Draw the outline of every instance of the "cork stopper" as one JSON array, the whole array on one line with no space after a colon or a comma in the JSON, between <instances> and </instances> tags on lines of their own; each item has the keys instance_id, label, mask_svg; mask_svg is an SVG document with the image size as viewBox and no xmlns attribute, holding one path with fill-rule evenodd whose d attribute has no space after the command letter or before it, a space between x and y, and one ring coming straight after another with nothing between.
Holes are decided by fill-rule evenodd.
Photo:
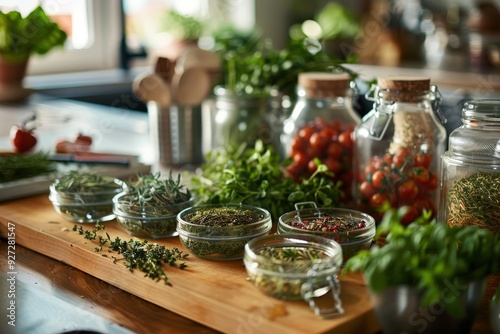
<instances>
[{"instance_id":1,"label":"cork stopper","mask_svg":"<svg viewBox=\"0 0 500 334\"><path fill-rule=\"evenodd\" d=\"M298 77L298 83L305 91L306 96L315 98L330 97L341 96L345 95L346 91L350 86L350 82L351 80L349 75L345 73L310 72L306 72L304 73L300 73Z\"/></svg>"},{"instance_id":2,"label":"cork stopper","mask_svg":"<svg viewBox=\"0 0 500 334\"><path fill-rule=\"evenodd\" d=\"M418 102L423 94L430 89L430 79L426 77L410 76L388 76L384 77L378 78L378 86L389 90L388 95L384 95L384 99L389 99L402 102Z\"/></svg>"}]
</instances>

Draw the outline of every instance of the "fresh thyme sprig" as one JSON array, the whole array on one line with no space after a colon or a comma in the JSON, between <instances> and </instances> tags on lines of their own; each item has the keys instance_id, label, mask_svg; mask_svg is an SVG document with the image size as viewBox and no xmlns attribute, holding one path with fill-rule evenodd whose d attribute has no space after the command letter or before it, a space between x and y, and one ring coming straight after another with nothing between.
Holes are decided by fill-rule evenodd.
<instances>
[{"instance_id":1,"label":"fresh thyme sprig","mask_svg":"<svg viewBox=\"0 0 500 334\"><path fill-rule=\"evenodd\" d=\"M145 276L155 280L163 280L166 285L171 285L164 270L164 264L177 267L183 269L187 266L184 262L178 263L179 260L183 260L187 258L189 254L185 254L176 247L169 249L162 245L152 244L145 240L141 241L131 239L127 241L122 240L117 236L113 241L107 231L105 237L97 232L105 229L104 225L97 223L92 231L86 230L81 226L74 225L73 230L84 236L85 239L98 241L99 246L94 249L97 252L101 251L104 245L108 245L108 252L116 252L122 255L122 259L113 258L115 263L120 260L124 260L125 266L132 272L135 268L145 273Z\"/></svg>"}]
</instances>

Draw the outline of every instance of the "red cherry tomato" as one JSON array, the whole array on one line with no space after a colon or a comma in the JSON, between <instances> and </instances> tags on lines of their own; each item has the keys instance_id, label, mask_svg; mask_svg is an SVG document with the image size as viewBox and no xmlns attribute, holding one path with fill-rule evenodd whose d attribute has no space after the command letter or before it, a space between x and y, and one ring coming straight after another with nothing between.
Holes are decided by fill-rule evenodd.
<instances>
[{"instance_id":1,"label":"red cherry tomato","mask_svg":"<svg viewBox=\"0 0 500 334\"><path fill-rule=\"evenodd\" d=\"M18 153L24 153L30 151L37 143L37 139L34 134L32 130L26 129L22 126L13 125L10 130L10 137L11 143L14 149Z\"/></svg>"},{"instance_id":2,"label":"red cherry tomato","mask_svg":"<svg viewBox=\"0 0 500 334\"><path fill-rule=\"evenodd\" d=\"M406 226L412 223L419 217L419 213L416 207L412 206L403 206L399 209L403 211L402 212L401 223L405 226Z\"/></svg>"},{"instance_id":3,"label":"red cherry tomato","mask_svg":"<svg viewBox=\"0 0 500 334\"><path fill-rule=\"evenodd\" d=\"M370 206L374 208L378 208L384 205L389 203L387 195L378 193L376 193L370 198L369 202Z\"/></svg>"},{"instance_id":4,"label":"red cherry tomato","mask_svg":"<svg viewBox=\"0 0 500 334\"><path fill-rule=\"evenodd\" d=\"M310 141L309 140L311 136L314 132L314 130L310 127L306 126L306 127L301 128L298 133L299 137L303 138L308 141Z\"/></svg>"},{"instance_id":5,"label":"red cherry tomato","mask_svg":"<svg viewBox=\"0 0 500 334\"><path fill-rule=\"evenodd\" d=\"M399 195L401 199L408 200L413 200L417 197L418 193L418 187L414 181L410 179L405 181L400 185L399 186L397 190Z\"/></svg>"},{"instance_id":6,"label":"red cherry tomato","mask_svg":"<svg viewBox=\"0 0 500 334\"><path fill-rule=\"evenodd\" d=\"M385 177L386 179L386 173L385 173L382 171L377 171L373 173L372 178L372 184L374 188L379 189L383 188L386 182Z\"/></svg>"},{"instance_id":7,"label":"red cherry tomato","mask_svg":"<svg viewBox=\"0 0 500 334\"><path fill-rule=\"evenodd\" d=\"M327 145L329 140L325 137L321 136L320 133L313 133L310 138L309 140L310 146L318 150L323 150L325 149Z\"/></svg>"},{"instance_id":8,"label":"red cherry tomato","mask_svg":"<svg viewBox=\"0 0 500 334\"><path fill-rule=\"evenodd\" d=\"M340 158L341 154L342 156L343 150L342 145L336 142L332 142L328 145L327 152L327 156L330 158Z\"/></svg>"},{"instance_id":9,"label":"red cherry tomato","mask_svg":"<svg viewBox=\"0 0 500 334\"><path fill-rule=\"evenodd\" d=\"M341 133L340 133L338 137L338 142L344 146L350 149L352 149L354 142L353 144L353 140L351 136L352 131L345 131Z\"/></svg>"},{"instance_id":10,"label":"red cherry tomato","mask_svg":"<svg viewBox=\"0 0 500 334\"><path fill-rule=\"evenodd\" d=\"M428 169L430 166L432 162L432 159L430 155L429 154L419 153L415 156L414 162L416 166L424 167L424 168Z\"/></svg>"},{"instance_id":11,"label":"red cherry tomato","mask_svg":"<svg viewBox=\"0 0 500 334\"><path fill-rule=\"evenodd\" d=\"M427 184L429 180L430 177L429 170L423 167L414 167L411 171L411 176L415 181L417 183L421 185Z\"/></svg>"},{"instance_id":12,"label":"red cherry tomato","mask_svg":"<svg viewBox=\"0 0 500 334\"><path fill-rule=\"evenodd\" d=\"M365 181L360 184L360 192L364 198L370 198L375 194L375 190L371 183L367 181Z\"/></svg>"}]
</instances>

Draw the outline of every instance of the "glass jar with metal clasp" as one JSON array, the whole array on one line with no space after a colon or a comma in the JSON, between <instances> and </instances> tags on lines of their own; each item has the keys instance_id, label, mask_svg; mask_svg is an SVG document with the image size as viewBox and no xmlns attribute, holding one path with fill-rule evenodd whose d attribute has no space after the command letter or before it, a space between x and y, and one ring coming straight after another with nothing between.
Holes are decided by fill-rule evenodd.
<instances>
[{"instance_id":1,"label":"glass jar with metal clasp","mask_svg":"<svg viewBox=\"0 0 500 334\"><path fill-rule=\"evenodd\" d=\"M405 213L401 220L403 224L410 224L426 210L436 216L439 197L438 190L440 159L445 149L446 131L443 125L446 121L439 109L442 98L436 86L430 84L430 79L425 77L388 76L379 78L377 83L367 94L367 99L374 101L373 109L364 117L354 132L354 164L355 175L353 185L353 192L358 209L372 215L378 224L386 211L391 208L403 208Z\"/></svg>"},{"instance_id":2,"label":"glass jar with metal clasp","mask_svg":"<svg viewBox=\"0 0 500 334\"><path fill-rule=\"evenodd\" d=\"M439 220L446 222L452 226L477 226L496 232L500 232L500 100L483 99L467 101L464 105L462 112L462 125L450 133L448 151L442 155L442 170L440 186L440 201Z\"/></svg>"}]
</instances>

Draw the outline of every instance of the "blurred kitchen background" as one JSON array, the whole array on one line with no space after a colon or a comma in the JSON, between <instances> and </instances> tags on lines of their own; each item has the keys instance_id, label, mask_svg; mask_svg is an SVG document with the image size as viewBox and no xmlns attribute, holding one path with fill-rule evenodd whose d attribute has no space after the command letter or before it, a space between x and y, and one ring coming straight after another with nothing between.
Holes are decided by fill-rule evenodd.
<instances>
[{"instance_id":1,"label":"blurred kitchen background","mask_svg":"<svg viewBox=\"0 0 500 334\"><path fill-rule=\"evenodd\" d=\"M475 0L345 0L341 1L301 0L99 0L0 0L0 7L5 10L15 9L28 14L38 3L62 26L69 36L65 48L30 60L26 85L48 96L72 99L128 109L147 111L146 106L131 92L131 83L137 74L151 68L159 57L175 58L185 45L198 45L201 49L240 48L256 35L277 49L285 48L290 40L306 35L323 41L321 46L341 59L354 64L370 66L371 73L380 74L404 73L404 69L417 69L437 80L445 97L444 109L456 110L460 102L473 97L500 97L500 89L497 75L500 71L500 0L489 1ZM458 115L451 115L451 128L459 123ZM361 101L361 114L371 107Z\"/></svg>"}]
</instances>

